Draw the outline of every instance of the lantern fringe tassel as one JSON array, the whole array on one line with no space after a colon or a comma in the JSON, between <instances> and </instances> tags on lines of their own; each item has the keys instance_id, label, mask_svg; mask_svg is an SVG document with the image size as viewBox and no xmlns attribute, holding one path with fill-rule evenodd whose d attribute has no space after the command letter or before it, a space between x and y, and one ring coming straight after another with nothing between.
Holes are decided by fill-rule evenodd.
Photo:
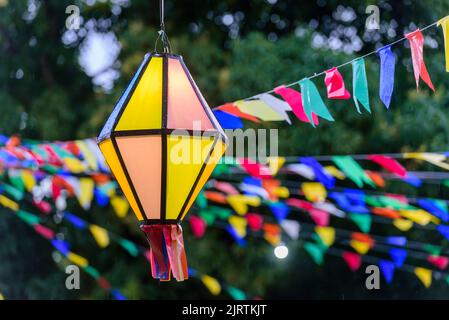
<instances>
[{"instance_id":1,"label":"lantern fringe tassel","mask_svg":"<svg viewBox=\"0 0 449 320\"><path fill-rule=\"evenodd\" d=\"M172 275L178 281L183 281L188 279L188 269L181 226L178 224L142 224L140 227L146 236L150 246L150 262L153 278L163 281L169 281Z\"/></svg>"}]
</instances>

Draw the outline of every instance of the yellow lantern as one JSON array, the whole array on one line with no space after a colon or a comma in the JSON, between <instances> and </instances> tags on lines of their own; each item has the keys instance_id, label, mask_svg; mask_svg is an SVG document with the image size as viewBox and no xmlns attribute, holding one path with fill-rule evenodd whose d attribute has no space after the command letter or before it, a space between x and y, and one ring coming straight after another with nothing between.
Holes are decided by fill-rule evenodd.
<instances>
[{"instance_id":1,"label":"yellow lantern","mask_svg":"<svg viewBox=\"0 0 449 320\"><path fill-rule=\"evenodd\" d=\"M153 277L163 280L169 280L171 272L178 282L188 278L188 272L180 224L218 162L224 153L227 143L226 137L221 127L204 99L180 56L165 52L147 54L130 83L117 103L98 138L99 147L141 225L150 245L150 258Z\"/></svg>"}]
</instances>

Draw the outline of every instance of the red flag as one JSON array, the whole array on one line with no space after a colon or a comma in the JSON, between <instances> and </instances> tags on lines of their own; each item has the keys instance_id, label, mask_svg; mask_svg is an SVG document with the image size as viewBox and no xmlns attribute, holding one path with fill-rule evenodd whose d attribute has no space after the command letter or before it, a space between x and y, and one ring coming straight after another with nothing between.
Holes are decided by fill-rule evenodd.
<instances>
[{"instance_id":1,"label":"red flag","mask_svg":"<svg viewBox=\"0 0 449 320\"><path fill-rule=\"evenodd\" d=\"M346 90L343 78L342 76L336 67L334 67L324 72L326 73L325 80L324 80L327 90L328 99L341 99L348 100L351 96L348 90Z\"/></svg>"},{"instance_id":2,"label":"red flag","mask_svg":"<svg viewBox=\"0 0 449 320\"><path fill-rule=\"evenodd\" d=\"M342 255L342 257L347 264L351 271L355 272L356 271L360 268L361 264L361 257L360 255L353 252L344 251Z\"/></svg>"},{"instance_id":3,"label":"red flag","mask_svg":"<svg viewBox=\"0 0 449 320\"><path fill-rule=\"evenodd\" d=\"M407 173L406 169L398 162L394 159L383 155L377 155L373 154L375 155L369 155L367 158L372 161L378 164L387 170L401 177L406 177Z\"/></svg>"},{"instance_id":4,"label":"red flag","mask_svg":"<svg viewBox=\"0 0 449 320\"><path fill-rule=\"evenodd\" d=\"M410 42L413 67L416 84L418 91L419 83L419 79L420 77L434 92L435 90L427 70L424 60L423 49L424 37L422 33L419 28L415 31L410 33L405 35L405 36Z\"/></svg>"},{"instance_id":5,"label":"red flag","mask_svg":"<svg viewBox=\"0 0 449 320\"><path fill-rule=\"evenodd\" d=\"M309 120L306 115L304 109L302 102L302 98L301 93L293 89L285 87L284 85L277 87L274 90L275 93L280 95L290 106L292 110L299 120L309 123ZM316 114L312 113L313 122L316 126L319 122Z\"/></svg>"}]
</instances>

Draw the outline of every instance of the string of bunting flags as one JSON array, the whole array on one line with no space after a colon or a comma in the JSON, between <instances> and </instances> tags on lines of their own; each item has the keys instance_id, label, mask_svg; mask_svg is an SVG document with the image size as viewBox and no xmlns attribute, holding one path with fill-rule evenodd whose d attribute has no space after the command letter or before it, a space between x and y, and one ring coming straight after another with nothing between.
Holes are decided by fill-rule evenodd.
<instances>
[{"instance_id":1,"label":"string of bunting flags","mask_svg":"<svg viewBox=\"0 0 449 320\"><path fill-rule=\"evenodd\" d=\"M14 213L20 219L35 230L36 233L48 240L57 251L70 262L77 265L90 276L96 280L100 287L112 295L113 299L124 300L127 298L117 289L112 288L110 284L105 277L100 274L98 270L91 265L87 258L70 250L72 246L67 240L58 239L57 234L59 233L44 225L49 215L46 215L44 219L40 216L21 209L18 203L5 196L0 194L0 204ZM80 217L70 212L64 211L61 215L55 214L55 218L61 217L64 221L68 221L73 227L79 230L89 231L98 246L103 249L109 246L111 240L116 243L132 257L143 256L146 260L150 259L149 250L144 247L109 230L102 226L88 222ZM200 280L212 295L219 295L224 288L231 298L238 300L242 300L250 298L251 296L239 289L193 268L189 268L189 277ZM37 205L35 209L40 209Z\"/></svg>"},{"instance_id":2,"label":"string of bunting flags","mask_svg":"<svg viewBox=\"0 0 449 320\"><path fill-rule=\"evenodd\" d=\"M396 56L392 50L392 46L407 40L410 45L414 77L418 91L420 78L433 92L435 90L424 60L424 36L422 32L434 26L440 26L443 32L446 61L446 71L449 72L449 15L439 20L419 30L419 28L390 44L340 65L304 78L286 85L281 85L271 90L243 99L221 105L212 110L224 129L230 129L244 128L241 119L258 123L262 121L285 121L291 125L290 111L302 122L308 123L315 127L319 124L319 117L328 121L335 121L323 100L316 86L311 80L324 75L324 82L328 100L351 100L351 93L347 90L343 77L339 71L342 67L352 65L352 98L358 113L366 112L371 113L371 109L365 65L365 58L374 54L378 55L380 68L379 87L379 98L388 110L393 93L396 62ZM293 89L294 86L298 86L300 91Z\"/></svg>"},{"instance_id":3,"label":"string of bunting flags","mask_svg":"<svg viewBox=\"0 0 449 320\"><path fill-rule=\"evenodd\" d=\"M334 256L343 245L345 262L354 264L350 269L357 270L358 261L381 260L380 269L401 269L407 258L406 271L419 271L417 277L421 280L423 272L436 278L442 275L447 266L445 243L449 238L448 200L376 191L395 183L406 183L418 191L431 180L449 188L447 152L421 152L392 154L270 158L266 164L243 159L225 159L218 166L198 198L189 218L190 231L200 239L209 227L217 227L226 230L239 245L246 246L246 236L256 234L274 246L291 241L303 241L302 247L318 262L327 253ZM1 136L0 141L0 162L1 166L0 205L20 213L19 204L27 200L44 216L56 211L56 215L62 213L61 218L79 229L88 230L101 248L113 240L132 255L145 255L135 243L112 233L102 226L89 223L67 211L67 201L74 197L83 209L88 210L94 200L98 206L111 205L119 218L126 217L129 206L118 190L118 186L105 165L104 160L91 139L61 142L20 141L18 137ZM406 238L401 234L418 227L424 232L435 232L441 237L431 236L439 243L429 244ZM437 171L410 171L406 169L408 161L414 161L414 167L425 162ZM213 292L218 292L216 282L197 272L198 278ZM379 225L392 227L399 235L386 237L379 234ZM417 259L428 265L417 265L410 262ZM314 231L310 237L303 231L307 229ZM234 288L223 283L219 288ZM49 232L41 227L34 227L43 232Z\"/></svg>"}]
</instances>

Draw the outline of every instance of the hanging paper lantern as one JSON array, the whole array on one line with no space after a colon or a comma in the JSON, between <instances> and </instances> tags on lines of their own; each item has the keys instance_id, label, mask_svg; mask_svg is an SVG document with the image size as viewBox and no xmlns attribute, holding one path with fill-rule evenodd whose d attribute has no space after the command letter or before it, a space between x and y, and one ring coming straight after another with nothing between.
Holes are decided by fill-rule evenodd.
<instances>
[{"instance_id":1,"label":"hanging paper lantern","mask_svg":"<svg viewBox=\"0 0 449 320\"><path fill-rule=\"evenodd\" d=\"M183 219L218 162L225 151L227 141L223 131L197 87L181 57L170 53L147 54L133 78L116 105L98 138L98 144L107 162L138 219L151 247L150 259L153 277L163 280L170 280L170 272L179 281L186 279L188 274L180 223Z\"/></svg>"}]
</instances>

